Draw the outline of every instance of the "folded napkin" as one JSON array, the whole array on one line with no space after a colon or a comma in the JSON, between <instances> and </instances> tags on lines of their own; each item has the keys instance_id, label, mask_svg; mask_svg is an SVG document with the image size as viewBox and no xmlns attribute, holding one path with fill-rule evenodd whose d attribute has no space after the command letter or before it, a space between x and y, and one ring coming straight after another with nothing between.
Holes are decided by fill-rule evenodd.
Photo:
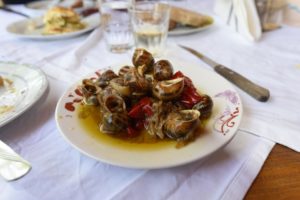
<instances>
[{"instance_id":1,"label":"folded napkin","mask_svg":"<svg viewBox=\"0 0 300 200\"><path fill-rule=\"evenodd\" d=\"M281 27L282 19L284 17L286 22L288 23L292 21L291 16L298 16L290 9L286 9L287 14L283 17L283 12L286 5L286 0L216 0L215 7L215 13L221 17L225 22L235 30L246 38L252 41L257 40L262 36L262 32L273 30ZM295 4L289 4L288 8L293 8L295 11Z\"/></svg>"},{"instance_id":2,"label":"folded napkin","mask_svg":"<svg viewBox=\"0 0 300 200\"><path fill-rule=\"evenodd\" d=\"M260 21L258 13L255 4L255 0L216 0L214 9L216 14L220 16L223 20L237 32L244 36L246 38L252 41L260 38L262 34L262 30Z\"/></svg>"}]
</instances>

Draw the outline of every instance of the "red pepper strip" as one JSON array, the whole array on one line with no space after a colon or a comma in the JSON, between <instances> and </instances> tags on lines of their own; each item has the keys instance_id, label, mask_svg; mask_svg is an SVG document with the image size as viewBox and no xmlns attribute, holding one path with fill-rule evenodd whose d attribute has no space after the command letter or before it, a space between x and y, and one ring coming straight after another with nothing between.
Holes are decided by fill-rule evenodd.
<instances>
[{"instance_id":1,"label":"red pepper strip","mask_svg":"<svg viewBox=\"0 0 300 200\"><path fill-rule=\"evenodd\" d=\"M177 71L173 76L173 79L177 78L184 77L183 73L181 71Z\"/></svg>"},{"instance_id":2,"label":"red pepper strip","mask_svg":"<svg viewBox=\"0 0 300 200\"><path fill-rule=\"evenodd\" d=\"M183 105L184 103L184 106L188 108L192 108L195 104L199 102L202 98L197 92L198 91L196 91L191 88L187 88L189 87L185 88L184 89L184 90L180 98L180 101Z\"/></svg>"},{"instance_id":3,"label":"red pepper strip","mask_svg":"<svg viewBox=\"0 0 300 200\"><path fill-rule=\"evenodd\" d=\"M142 108L146 117L152 116L153 115L153 111L151 105L149 104L145 104L147 105L143 106L143 108Z\"/></svg>"},{"instance_id":4,"label":"red pepper strip","mask_svg":"<svg viewBox=\"0 0 300 200\"><path fill-rule=\"evenodd\" d=\"M127 137L136 137L138 135L138 131L133 128L134 127L128 126L126 129L127 133Z\"/></svg>"},{"instance_id":5,"label":"red pepper strip","mask_svg":"<svg viewBox=\"0 0 300 200\"><path fill-rule=\"evenodd\" d=\"M132 107L128 114L129 117L136 119L142 119L145 117L145 113L148 116L152 115L152 111L151 104L152 102L150 98L148 97L143 97L138 103Z\"/></svg>"},{"instance_id":6,"label":"red pepper strip","mask_svg":"<svg viewBox=\"0 0 300 200\"><path fill-rule=\"evenodd\" d=\"M184 82L185 86L193 88L196 90L196 89L193 84L191 79L183 74L181 71L177 71L173 76L173 79L178 78L184 77Z\"/></svg>"},{"instance_id":7,"label":"red pepper strip","mask_svg":"<svg viewBox=\"0 0 300 200\"><path fill-rule=\"evenodd\" d=\"M144 120L138 120L136 121L135 121L134 125L136 130L142 130L144 127L144 122L145 124Z\"/></svg>"},{"instance_id":8,"label":"red pepper strip","mask_svg":"<svg viewBox=\"0 0 300 200\"><path fill-rule=\"evenodd\" d=\"M173 79L174 78L184 77L184 86L185 84L183 91L179 100L185 107L190 108L191 108L202 99L201 95L197 92L197 90L193 84L190 78L187 77L183 75L183 73L179 71L178 71L173 75Z\"/></svg>"},{"instance_id":9,"label":"red pepper strip","mask_svg":"<svg viewBox=\"0 0 300 200\"><path fill-rule=\"evenodd\" d=\"M129 117L136 119L142 119L144 116L144 112L143 114L142 109L143 105L139 104L137 104L133 107L132 107L128 114Z\"/></svg>"}]
</instances>

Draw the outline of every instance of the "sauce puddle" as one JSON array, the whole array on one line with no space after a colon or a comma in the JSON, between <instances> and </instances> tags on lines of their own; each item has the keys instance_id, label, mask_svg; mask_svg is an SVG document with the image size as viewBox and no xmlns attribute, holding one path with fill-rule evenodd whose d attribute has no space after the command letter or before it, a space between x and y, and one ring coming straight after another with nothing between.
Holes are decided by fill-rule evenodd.
<instances>
[{"instance_id":1,"label":"sauce puddle","mask_svg":"<svg viewBox=\"0 0 300 200\"><path fill-rule=\"evenodd\" d=\"M123 149L137 151L152 151L164 149L169 148L176 148L177 142L172 140L167 139L161 140L162 139L157 139L149 135L145 130L140 133L137 137L129 138L121 138L108 135L104 133L99 130L98 125L101 120L101 114L98 107L94 106L90 106L79 104L76 108L79 121L80 125L85 129L87 134L91 136L94 139L102 143L108 144L108 145Z\"/></svg>"}]
</instances>

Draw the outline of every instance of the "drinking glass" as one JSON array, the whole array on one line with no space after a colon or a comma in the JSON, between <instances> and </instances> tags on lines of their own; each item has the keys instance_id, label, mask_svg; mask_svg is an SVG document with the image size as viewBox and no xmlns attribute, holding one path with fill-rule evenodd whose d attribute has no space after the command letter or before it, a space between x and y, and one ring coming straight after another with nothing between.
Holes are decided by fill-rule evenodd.
<instances>
[{"instance_id":1,"label":"drinking glass","mask_svg":"<svg viewBox=\"0 0 300 200\"><path fill-rule=\"evenodd\" d=\"M160 56L165 48L168 32L170 12L170 6L164 3L157 1L136 1L132 6L130 10L131 20L135 45L138 48L143 48L147 50L155 56Z\"/></svg>"},{"instance_id":2,"label":"drinking glass","mask_svg":"<svg viewBox=\"0 0 300 200\"><path fill-rule=\"evenodd\" d=\"M282 22L283 9L285 8L286 4L286 0L257 0L255 1L257 9L261 22L263 30L263 31L267 31L279 28Z\"/></svg>"},{"instance_id":3,"label":"drinking glass","mask_svg":"<svg viewBox=\"0 0 300 200\"><path fill-rule=\"evenodd\" d=\"M104 39L106 43L108 49L112 52L117 53L121 53L126 51L130 49L133 45L133 41L132 30L128 10L131 0L98 0L99 10L101 17L101 26L104 33Z\"/></svg>"}]
</instances>

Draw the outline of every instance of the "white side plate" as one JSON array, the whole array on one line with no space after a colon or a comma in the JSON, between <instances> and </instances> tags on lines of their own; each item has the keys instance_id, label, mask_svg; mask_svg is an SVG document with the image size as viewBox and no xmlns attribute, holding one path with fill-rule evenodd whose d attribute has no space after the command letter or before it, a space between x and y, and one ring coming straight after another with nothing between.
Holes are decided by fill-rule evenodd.
<instances>
[{"instance_id":1,"label":"white side plate","mask_svg":"<svg viewBox=\"0 0 300 200\"><path fill-rule=\"evenodd\" d=\"M53 40L64 39L73 37L78 36L85 33L90 31L96 28L100 25L100 15L96 13L82 19L84 20L81 21L86 24L85 28L80 30L68 33L59 34L53 35L43 35L42 32L42 28L36 29L33 28L34 24L37 25L42 24L42 17L41 17L30 19L21 20L13 23L7 26L6 30L11 34L17 37L22 38L28 39L43 40Z\"/></svg>"},{"instance_id":2,"label":"white side plate","mask_svg":"<svg viewBox=\"0 0 300 200\"><path fill-rule=\"evenodd\" d=\"M5 87L0 87L0 128L20 115L32 106L42 96L46 89L48 84L46 77L41 70L32 68L29 66L13 63L8 63L0 62L0 74L4 79L8 79L12 83L11 86L7 87L7 82Z\"/></svg>"},{"instance_id":3,"label":"white side plate","mask_svg":"<svg viewBox=\"0 0 300 200\"><path fill-rule=\"evenodd\" d=\"M198 28L183 26L177 27L174 29L170 31L169 31L168 35L171 36L177 36L191 34L203 31L213 26L213 22L212 24L206 25L207 26L197 27Z\"/></svg>"}]
</instances>

